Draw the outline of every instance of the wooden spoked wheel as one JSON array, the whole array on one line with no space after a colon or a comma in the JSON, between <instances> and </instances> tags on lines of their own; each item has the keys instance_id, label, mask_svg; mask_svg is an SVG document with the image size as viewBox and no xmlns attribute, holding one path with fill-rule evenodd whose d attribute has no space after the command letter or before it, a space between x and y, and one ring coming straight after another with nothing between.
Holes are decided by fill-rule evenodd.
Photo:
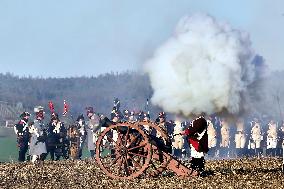
<instances>
[{"instance_id":1,"label":"wooden spoked wheel","mask_svg":"<svg viewBox=\"0 0 284 189\"><path fill-rule=\"evenodd\" d=\"M137 122L136 125L137 125L145 131L149 137L150 142L152 145L152 157L149 166L145 172L146 176L150 176L154 177L160 174L167 168L169 161L170 161L169 156L165 156L163 152L167 153L171 153L171 144L170 146L171 141L170 138L167 133L166 130L155 124L151 122Z\"/></svg>"},{"instance_id":2,"label":"wooden spoked wheel","mask_svg":"<svg viewBox=\"0 0 284 189\"><path fill-rule=\"evenodd\" d=\"M106 128L100 135L96 143L96 161L101 169L109 176L113 178L124 179L132 179L142 174L148 167L151 160L152 153L152 147L149 141L147 134L140 128L136 124L126 123L117 123L119 124L112 125Z\"/></svg>"}]
</instances>

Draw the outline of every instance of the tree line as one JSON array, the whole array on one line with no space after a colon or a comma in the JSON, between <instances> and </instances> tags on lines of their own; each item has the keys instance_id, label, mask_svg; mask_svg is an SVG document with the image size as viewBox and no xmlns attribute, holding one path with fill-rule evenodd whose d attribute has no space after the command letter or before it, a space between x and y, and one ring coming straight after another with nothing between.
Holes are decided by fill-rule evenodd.
<instances>
[{"instance_id":1,"label":"tree line","mask_svg":"<svg viewBox=\"0 0 284 189\"><path fill-rule=\"evenodd\" d=\"M139 110L145 110L146 101L152 94L152 90L150 86L149 78L145 75L134 72L126 72L124 73L108 73L94 77L80 77L58 78L46 78L22 77L16 76L10 73L0 74L0 101L6 102L12 105L16 106L19 102L23 104L24 109L32 112L34 107L40 105L45 107L45 111L48 111L48 102L51 101L54 103L55 109L58 113L62 113L63 109L63 100L66 100L70 107L70 112L75 115L82 113L85 113L85 107L92 105L97 112L109 115L113 105L114 98L120 98L122 109ZM158 107L152 107L152 111L158 111Z\"/></svg>"},{"instance_id":2,"label":"tree line","mask_svg":"<svg viewBox=\"0 0 284 189\"><path fill-rule=\"evenodd\" d=\"M146 110L146 100L150 98L153 93L148 76L135 72L126 72L122 73L108 73L100 75L96 77L80 77L58 78L23 77L16 76L10 73L0 73L0 101L7 103L13 107L23 106L23 109L32 112L34 107L38 105L44 106L48 113L48 102L51 101L55 104L55 109L58 113L62 113L63 109L63 100L66 100L70 107L70 112L75 116L81 113L85 113L85 107L92 105L97 112L109 115L113 105L113 101L115 97L120 99L122 109L126 109L138 111L141 110ZM283 119L284 109L284 88L282 83L284 80L284 71L278 71L261 78L257 83L250 87L250 94L253 100L250 102L251 110L259 114L265 114L279 119ZM150 105L152 116L156 116L160 108Z\"/></svg>"}]
</instances>

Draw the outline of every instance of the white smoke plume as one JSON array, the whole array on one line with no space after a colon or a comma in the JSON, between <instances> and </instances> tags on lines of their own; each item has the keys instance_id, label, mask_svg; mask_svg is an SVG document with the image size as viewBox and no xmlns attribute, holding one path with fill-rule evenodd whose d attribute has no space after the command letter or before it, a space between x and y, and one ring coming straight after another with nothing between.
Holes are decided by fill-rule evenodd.
<instances>
[{"instance_id":1,"label":"white smoke plume","mask_svg":"<svg viewBox=\"0 0 284 189\"><path fill-rule=\"evenodd\" d=\"M154 91L153 96L151 100L153 104L159 106L168 112L186 115L205 113L209 114L221 112L227 112L234 114L242 110L245 97L249 86L255 79L255 67L252 63L255 54L251 46L251 42L248 34L242 31L232 28L229 24L217 21L213 17L203 14L198 14L182 18L177 25L173 36L160 47L156 51L153 57L145 63L145 70L149 75L152 87Z\"/></svg>"}]
</instances>

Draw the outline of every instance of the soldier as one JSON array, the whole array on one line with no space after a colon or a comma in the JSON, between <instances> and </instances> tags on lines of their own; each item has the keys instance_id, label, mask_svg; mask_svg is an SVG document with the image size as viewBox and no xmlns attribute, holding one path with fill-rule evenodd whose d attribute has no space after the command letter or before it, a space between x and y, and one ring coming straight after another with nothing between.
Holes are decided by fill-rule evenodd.
<instances>
[{"instance_id":1,"label":"soldier","mask_svg":"<svg viewBox=\"0 0 284 189\"><path fill-rule=\"evenodd\" d=\"M143 121L144 119L144 113L145 112L141 111L138 113L137 120L138 121Z\"/></svg>"},{"instance_id":2,"label":"soldier","mask_svg":"<svg viewBox=\"0 0 284 189\"><path fill-rule=\"evenodd\" d=\"M143 113L140 117L141 121L144 122L149 123L150 122L150 118L149 114L143 112ZM146 125L143 125L143 129L147 134L151 134L149 133L151 132L148 124L144 124Z\"/></svg>"},{"instance_id":3,"label":"soldier","mask_svg":"<svg viewBox=\"0 0 284 189\"><path fill-rule=\"evenodd\" d=\"M65 128L63 123L59 120L58 114L54 113L52 113L51 118L51 120L48 127L47 138L47 144L46 142L47 149L47 153L50 153L51 159L52 160L54 160L54 156L56 156L56 160L60 160L60 156L65 156L63 157L68 158L66 146L67 148L67 143L66 138L67 132Z\"/></svg>"},{"instance_id":4,"label":"soldier","mask_svg":"<svg viewBox=\"0 0 284 189\"><path fill-rule=\"evenodd\" d=\"M238 120L237 118L236 125L235 141L236 147L236 152L238 157L240 157L244 151L246 142L245 127L245 123L243 119L239 118Z\"/></svg>"},{"instance_id":5,"label":"soldier","mask_svg":"<svg viewBox=\"0 0 284 189\"><path fill-rule=\"evenodd\" d=\"M65 127L63 122L61 122L57 114L56 114L55 118L54 119L58 120L57 121L55 129L55 133L56 132L58 136L59 142L56 147L55 152L56 160L59 160L60 158L60 156L62 156L66 159L68 159L68 148L69 146L67 138L67 129Z\"/></svg>"},{"instance_id":6,"label":"soldier","mask_svg":"<svg viewBox=\"0 0 284 189\"><path fill-rule=\"evenodd\" d=\"M26 159L26 153L28 150L28 145L30 136L28 126L28 121L30 117L30 113L26 112L23 112L20 116L21 120L16 124L14 125L14 129L15 133L17 136L17 143L19 150L18 161L20 162L24 162Z\"/></svg>"},{"instance_id":7,"label":"soldier","mask_svg":"<svg viewBox=\"0 0 284 189\"><path fill-rule=\"evenodd\" d=\"M31 136L30 145L30 154L32 158L32 162L34 163L37 160L43 161L46 156L47 151L46 148L46 138L47 138L46 134L46 130L45 126L43 122L44 116L43 107L39 106L38 106L34 108L34 112L36 113L36 118L32 124L31 124L29 129L30 129Z\"/></svg>"},{"instance_id":8,"label":"soldier","mask_svg":"<svg viewBox=\"0 0 284 189\"><path fill-rule=\"evenodd\" d=\"M136 112L132 111L131 110L129 118L129 122L133 122L132 123L137 121L135 114L135 113Z\"/></svg>"},{"instance_id":9,"label":"soldier","mask_svg":"<svg viewBox=\"0 0 284 189\"><path fill-rule=\"evenodd\" d=\"M119 112L120 110L120 100L117 98L115 98L113 102L114 102L113 107L116 112Z\"/></svg>"},{"instance_id":10,"label":"soldier","mask_svg":"<svg viewBox=\"0 0 284 189\"><path fill-rule=\"evenodd\" d=\"M213 123L212 124L212 119L210 116L207 120L208 128L207 127L208 139L208 146L210 150L210 155L211 153L213 157L215 156L217 143L217 137L216 128L215 130Z\"/></svg>"},{"instance_id":11,"label":"soldier","mask_svg":"<svg viewBox=\"0 0 284 189\"><path fill-rule=\"evenodd\" d=\"M284 137L284 121L281 121L281 124L279 128L278 135L278 148L277 155L281 157L282 157L283 153Z\"/></svg>"},{"instance_id":12,"label":"soldier","mask_svg":"<svg viewBox=\"0 0 284 189\"><path fill-rule=\"evenodd\" d=\"M191 163L191 167L192 169L197 171L202 175L204 172L205 165L205 161L204 157L207 152L209 151L208 144L207 123L206 119L202 116L201 116L196 119L192 121L190 126L183 132L183 134L188 136L188 141L190 145L191 149L191 156L192 158Z\"/></svg>"},{"instance_id":13,"label":"soldier","mask_svg":"<svg viewBox=\"0 0 284 189\"><path fill-rule=\"evenodd\" d=\"M86 137L85 122L83 114L79 116L78 115L76 126L78 131L79 137L78 135L79 139L78 154L78 158L81 159L82 155L83 145L85 141Z\"/></svg>"},{"instance_id":14,"label":"soldier","mask_svg":"<svg viewBox=\"0 0 284 189\"><path fill-rule=\"evenodd\" d=\"M182 150L184 145L184 140L183 135L181 135L179 134L183 132L182 122L178 120L177 119L174 123L174 129L172 141L173 153L176 157L180 158L182 154Z\"/></svg>"},{"instance_id":15,"label":"soldier","mask_svg":"<svg viewBox=\"0 0 284 189\"><path fill-rule=\"evenodd\" d=\"M97 140L100 129L100 117L94 112L93 107L88 107L87 110L87 116L89 119L87 123L86 123L87 141L87 147L90 152L91 158L94 158L95 154L95 144Z\"/></svg>"},{"instance_id":16,"label":"soldier","mask_svg":"<svg viewBox=\"0 0 284 189\"><path fill-rule=\"evenodd\" d=\"M221 142L220 146L221 150L220 154L223 156L225 155L229 156L230 137L229 123L228 123L226 119L223 118L221 121Z\"/></svg>"},{"instance_id":17,"label":"soldier","mask_svg":"<svg viewBox=\"0 0 284 189\"><path fill-rule=\"evenodd\" d=\"M261 151L261 142L263 139L261 128L260 121L259 123L258 119L253 119L255 120L251 122L251 139L249 143L249 149L251 149L251 154L254 155L260 155Z\"/></svg>"},{"instance_id":18,"label":"soldier","mask_svg":"<svg viewBox=\"0 0 284 189\"><path fill-rule=\"evenodd\" d=\"M268 122L267 138L267 154L270 155L274 156L276 155L277 141L277 125L275 121L274 120L270 120L269 124Z\"/></svg>"},{"instance_id":19,"label":"soldier","mask_svg":"<svg viewBox=\"0 0 284 189\"><path fill-rule=\"evenodd\" d=\"M129 119L130 115L128 110L124 110L123 112L123 116L122 121L125 122L129 121Z\"/></svg>"},{"instance_id":20,"label":"soldier","mask_svg":"<svg viewBox=\"0 0 284 189\"><path fill-rule=\"evenodd\" d=\"M166 117L166 113L164 112L160 112L157 119L155 121L156 124L161 128L166 131L167 131L167 126ZM161 134L159 132L155 131L154 130L152 134L158 138L162 137L161 136Z\"/></svg>"}]
</instances>

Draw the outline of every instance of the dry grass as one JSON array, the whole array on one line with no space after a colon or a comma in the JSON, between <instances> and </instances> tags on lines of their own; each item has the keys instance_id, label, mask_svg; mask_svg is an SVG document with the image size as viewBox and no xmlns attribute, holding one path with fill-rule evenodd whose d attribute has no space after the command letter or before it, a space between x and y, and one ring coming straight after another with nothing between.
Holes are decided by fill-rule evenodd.
<instances>
[{"instance_id":1,"label":"dry grass","mask_svg":"<svg viewBox=\"0 0 284 189\"><path fill-rule=\"evenodd\" d=\"M200 177L190 178L179 178L175 176L161 176L157 178L151 178L130 180L116 180L108 178L103 174L93 161L65 161L53 162L47 161L42 165L38 165L36 166L29 163L8 163L0 164L0 188L74 188L140 188L225 188L284 188L284 175L281 171L281 167L282 163L281 159L271 158L266 158L262 159L250 159L228 160L222 160L208 161L206 165L206 169L211 171L215 174L204 178Z\"/></svg>"}]
</instances>

